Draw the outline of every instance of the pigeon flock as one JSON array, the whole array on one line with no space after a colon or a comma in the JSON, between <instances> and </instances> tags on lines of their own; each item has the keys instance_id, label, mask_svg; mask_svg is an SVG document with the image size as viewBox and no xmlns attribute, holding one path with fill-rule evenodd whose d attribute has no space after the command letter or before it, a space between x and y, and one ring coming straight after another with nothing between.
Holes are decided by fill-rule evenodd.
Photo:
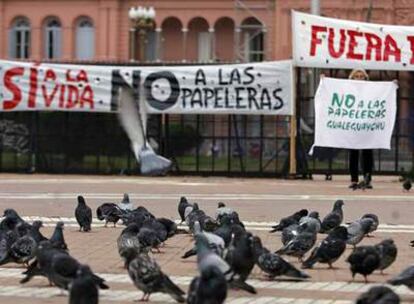
<instances>
[{"instance_id":1,"label":"pigeon flock","mask_svg":"<svg viewBox=\"0 0 414 304\"><path fill-rule=\"evenodd\" d=\"M280 276L293 281L308 280L311 276L308 271L318 263L327 265L327 271L334 268L335 261L346 254L347 245L350 250L346 257L352 279L358 274L364 277L365 283L374 271L382 273L396 261L398 251L393 239L384 239L374 245L360 245L364 238L375 232L379 224L379 218L374 214L366 214L352 222L344 223L344 203L341 199L334 202L332 211L321 218L318 212L303 209L281 219L269 232L280 235L282 246L274 252L265 247L260 237L249 232L236 211L219 202L214 216L210 216L196 203L189 202L186 197L181 197L178 206L178 212L183 228L170 219L157 217L143 206L135 208L126 193L120 203L104 203L97 208L96 217L107 225L111 222L115 228L120 222L124 227L115 242L121 259L133 285L144 294L140 301L149 301L151 294L159 292L167 294L178 303L207 304L224 303L230 288L256 295L257 290L247 281L256 265L270 281ZM69 304L94 304L99 302L99 290L109 288L104 279L95 274L89 266L80 262L70 254L70 246L64 240L64 222L57 222L52 236L48 239L40 231L43 225L41 221L27 222L13 209L5 209L0 225L0 265L11 263L22 264L25 268L20 284L28 283L34 276L44 276L50 285L69 292ZM182 290L162 270L156 259L157 254L164 250L164 243L178 234L186 234L194 240L194 246L183 254L181 259L196 257L198 275L191 282L187 291ZM374 286L359 297L356 303L399 303L399 296L386 285ZM91 232L92 227L92 209L87 205L84 196L78 196L74 213L79 226L79 233ZM404 285L414 291L414 265L387 281L391 285Z\"/></svg>"}]
</instances>

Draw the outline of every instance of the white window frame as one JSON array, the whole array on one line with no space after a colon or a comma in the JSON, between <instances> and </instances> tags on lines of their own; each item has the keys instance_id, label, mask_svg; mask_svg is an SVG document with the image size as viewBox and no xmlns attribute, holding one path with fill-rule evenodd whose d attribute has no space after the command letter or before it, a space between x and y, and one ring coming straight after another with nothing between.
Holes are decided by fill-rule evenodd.
<instances>
[{"instance_id":1,"label":"white window frame","mask_svg":"<svg viewBox=\"0 0 414 304\"><path fill-rule=\"evenodd\" d=\"M61 23L56 19L51 19L47 21L44 31L44 53L46 59L61 59L61 50L62 38Z\"/></svg>"},{"instance_id":2,"label":"white window frame","mask_svg":"<svg viewBox=\"0 0 414 304\"><path fill-rule=\"evenodd\" d=\"M95 56L95 28L93 23L90 18L81 18L76 24L76 30L75 37L76 41L75 48L75 53L76 59L83 60L93 60ZM85 39L89 45L89 49L85 48L85 46L81 47L80 45L83 44Z\"/></svg>"},{"instance_id":3,"label":"white window frame","mask_svg":"<svg viewBox=\"0 0 414 304\"><path fill-rule=\"evenodd\" d=\"M30 56L31 31L30 22L26 18L19 18L14 21L9 33L9 57L13 59L28 59Z\"/></svg>"}]
</instances>

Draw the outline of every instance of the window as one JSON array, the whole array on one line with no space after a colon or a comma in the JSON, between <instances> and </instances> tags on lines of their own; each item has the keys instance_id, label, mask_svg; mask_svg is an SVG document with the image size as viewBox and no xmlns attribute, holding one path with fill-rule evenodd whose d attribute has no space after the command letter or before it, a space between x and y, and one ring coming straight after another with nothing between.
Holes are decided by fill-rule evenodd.
<instances>
[{"instance_id":1,"label":"window","mask_svg":"<svg viewBox=\"0 0 414 304\"><path fill-rule=\"evenodd\" d=\"M264 59L263 33L259 32L246 32L244 38L245 44L244 46L245 60L249 62L254 62L263 61Z\"/></svg>"},{"instance_id":2,"label":"window","mask_svg":"<svg viewBox=\"0 0 414 304\"><path fill-rule=\"evenodd\" d=\"M211 60L211 36L209 32L199 32L198 35L198 61L202 62L206 62Z\"/></svg>"},{"instance_id":3,"label":"window","mask_svg":"<svg viewBox=\"0 0 414 304\"><path fill-rule=\"evenodd\" d=\"M30 54L30 24L28 20L24 18L18 18L13 24L10 30L9 35L9 57L13 59L25 59L29 58Z\"/></svg>"},{"instance_id":4,"label":"window","mask_svg":"<svg viewBox=\"0 0 414 304\"><path fill-rule=\"evenodd\" d=\"M156 51L157 53L157 33L154 31L149 31L146 36L145 55L145 60L148 61L155 61L157 56Z\"/></svg>"},{"instance_id":5,"label":"window","mask_svg":"<svg viewBox=\"0 0 414 304\"><path fill-rule=\"evenodd\" d=\"M51 20L49 20L46 24L44 31L44 46L44 50L45 58L48 59L59 59L61 56L61 25L59 21L55 19Z\"/></svg>"},{"instance_id":6,"label":"window","mask_svg":"<svg viewBox=\"0 0 414 304\"><path fill-rule=\"evenodd\" d=\"M88 18L83 18L77 23L76 30L76 58L82 60L92 60L95 55L95 32L93 24Z\"/></svg>"}]
</instances>

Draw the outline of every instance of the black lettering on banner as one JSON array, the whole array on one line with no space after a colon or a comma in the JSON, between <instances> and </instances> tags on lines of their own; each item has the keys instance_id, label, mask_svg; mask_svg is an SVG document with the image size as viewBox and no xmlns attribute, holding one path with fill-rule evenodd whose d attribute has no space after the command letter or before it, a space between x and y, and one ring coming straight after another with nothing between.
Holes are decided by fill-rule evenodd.
<instances>
[{"instance_id":1,"label":"black lettering on banner","mask_svg":"<svg viewBox=\"0 0 414 304\"><path fill-rule=\"evenodd\" d=\"M223 90L223 88L215 88L214 90L215 95L214 108L223 108L223 105L219 105L219 101L223 99L222 98L221 94L218 94L220 93L218 92Z\"/></svg>"},{"instance_id":2,"label":"black lettering on banner","mask_svg":"<svg viewBox=\"0 0 414 304\"><path fill-rule=\"evenodd\" d=\"M111 111L115 111L118 109L119 93L119 89L124 87L128 87L132 89L133 89L134 95L135 100L139 100L139 91L140 75L140 71L135 69L132 73L132 85L125 81L124 76L123 78L119 69L115 69L117 70L112 70L111 85Z\"/></svg>"},{"instance_id":3,"label":"black lettering on banner","mask_svg":"<svg viewBox=\"0 0 414 304\"><path fill-rule=\"evenodd\" d=\"M204 85L206 85L207 84L206 79L206 77L203 70L202 69L198 69L196 72L195 79L195 85L199 85L200 83Z\"/></svg>"},{"instance_id":4,"label":"black lettering on banner","mask_svg":"<svg viewBox=\"0 0 414 304\"><path fill-rule=\"evenodd\" d=\"M265 109L265 107L269 110L271 110L271 104L270 95L267 89L263 89L261 93L261 105L262 109Z\"/></svg>"},{"instance_id":5,"label":"black lettering on banner","mask_svg":"<svg viewBox=\"0 0 414 304\"><path fill-rule=\"evenodd\" d=\"M242 91L246 89L242 87L237 87L235 88L236 98L236 108L239 109L244 109L248 106L240 104L241 101L243 101L243 97L241 95Z\"/></svg>"},{"instance_id":6,"label":"black lettering on banner","mask_svg":"<svg viewBox=\"0 0 414 304\"><path fill-rule=\"evenodd\" d=\"M257 108L255 109L261 110L261 108L256 99L257 92L255 88L249 87L247 89L248 97L248 101L249 109L252 109L253 107L253 102L255 106Z\"/></svg>"},{"instance_id":7,"label":"black lettering on banner","mask_svg":"<svg viewBox=\"0 0 414 304\"><path fill-rule=\"evenodd\" d=\"M175 105L178 99L180 92L180 87L179 83L177 79L173 73L168 71L163 71L159 72L150 73L146 78L144 82L144 86L146 99L150 106L158 110L165 110ZM170 96L165 100L159 100L154 97L152 93L152 84L159 79L165 79L169 82L170 88Z\"/></svg>"},{"instance_id":8,"label":"black lettering on banner","mask_svg":"<svg viewBox=\"0 0 414 304\"><path fill-rule=\"evenodd\" d=\"M223 74L222 76L223 70L221 68L218 70L219 80L219 85L228 85L229 83L224 81L223 78Z\"/></svg>"},{"instance_id":9,"label":"black lettering on banner","mask_svg":"<svg viewBox=\"0 0 414 304\"><path fill-rule=\"evenodd\" d=\"M201 109L203 105L202 102L202 94L200 89L198 88L196 88L193 92L193 94L191 100L191 108L194 108L197 104Z\"/></svg>"},{"instance_id":10,"label":"black lettering on banner","mask_svg":"<svg viewBox=\"0 0 414 304\"><path fill-rule=\"evenodd\" d=\"M229 90L228 88L224 88L225 96L225 108L230 109L230 108L234 108L234 106L231 106L230 103L229 94Z\"/></svg>"},{"instance_id":11,"label":"black lettering on banner","mask_svg":"<svg viewBox=\"0 0 414 304\"><path fill-rule=\"evenodd\" d=\"M237 68L233 69L230 75L230 84L235 84L233 83L241 84L241 77L239 72Z\"/></svg>"},{"instance_id":12,"label":"black lettering on banner","mask_svg":"<svg viewBox=\"0 0 414 304\"><path fill-rule=\"evenodd\" d=\"M273 109L274 110L278 110L282 108L284 103L281 97L277 95L280 92L282 92L282 88L278 88L273 91L273 97L278 101L274 104Z\"/></svg>"},{"instance_id":13,"label":"black lettering on banner","mask_svg":"<svg viewBox=\"0 0 414 304\"><path fill-rule=\"evenodd\" d=\"M207 108L208 108L209 102L212 98L213 100L214 94L214 90L209 88L203 88L204 94L205 95L204 100L204 107Z\"/></svg>"},{"instance_id":14,"label":"black lettering on banner","mask_svg":"<svg viewBox=\"0 0 414 304\"><path fill-rule=\"evenodd\" d=\"M185 108L186 108L187 104L187 100L185 100L189 97L191 97L192 93L191 89L185 88L183 88L182 91L182 107Z\"/></svg>"},{"instance_id":15,"label":"black lettering on banner","mask_svg":"<svg viewBox=\"0 0 414 304\"><path fill-rule=\"evenodd\" d=\"M243 72L245 72L243 73L251 79L244 81L243 80L243 84L246 85L253 83L255 79L254 75L249 72L255 68L251 67L246 67Z\"/></svg>"}]
</instances>

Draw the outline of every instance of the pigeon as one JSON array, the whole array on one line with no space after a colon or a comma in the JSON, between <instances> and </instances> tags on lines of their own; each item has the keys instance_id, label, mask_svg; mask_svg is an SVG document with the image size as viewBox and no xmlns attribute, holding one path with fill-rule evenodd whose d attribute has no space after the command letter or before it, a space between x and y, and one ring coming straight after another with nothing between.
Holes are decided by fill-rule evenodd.
<instances>
[{"instance_id":1,"label":"pigeon","mask_svg":"<svg viewBox=\"0 0 414 304\"><path fill-rule=\"evenodd\" d=\"M232 236L233 231L239 227L243 229L244 231L244 227L239 224L233 222L231 218L227 217L223 217L222 220L221 224L218 228L213 231L213 233L219 236L224 240L226 249L229 246Z\"/></svg>"},{"instance_id":2,"label":"pigeon","mask_svg":"<svg viewBox=\"0 0 414 304\"><path fill-rule=\"evenodd\" d=\"M232 269L236 274L239 280L246 281L252 270L255 264L255 258L253 248L253 237L251 233L244 231L240 226L233 234L233 238L227 251L225 258L226 261Z\"/></svg>"},{"instance_id":3,"label":"pigeon","mask_svg":"<svg viewBox=\"0 0 414 304\"><path fill-rule=\"evenodd\" d=\"M12 259L10 255L10 249L13 243L18 239L18 235L12 230L8 230L7 232L3 233L0 239L0 265L2 265L12 261Z\"/></svg>"},{"instance_id":4,"label":"pigeon","mask_svg":"<svg viewBox=\"0 0 414 304\"><path fill-rule=\"evenodd\" d=\"M59 288L67 290L70 284L77 276L78 271L82 265L75 259L67 254L63 253L56 253L52 258L49 276L50 280ZM105 284L105 280L96 275L92 273L91 275L94 282L102 289L109 289L108 285Z\"/></svg>"},{"instance_id":5,"label":"pigeon","mask_svg":"<svg viewBox=\"0 0 414 304\"><path fill-rule=\"evenodd\" d=\"M216 222L220 224L221 222L222 217L226 216L232 218L238 218L238 214L232 209L226 206L223 202L219 202L218 205L215 215Z\"/></svg>"},{"instance_id":6,"label":"pigeon","mask_svg":"<svg viewBox=\"0 0 414 304\"><path fill-rule=\"evenodd\" d=\"M69 297L69 304L98 304L98 289L94 280L92 272L88 265L81 265L76 272L76 276L72 282L70 286Z\"/></svg>"},{"instance_id":7,"label":"pigeon","mask_svg":"<svg viewBox=\"0 0 414 304\"><path fill-rule=\"evenodd\" d=\"M67 244L65 242L63 232L64 222L60 221L56 224L56 225L55 229L50 239L50 241L53 247L58 249L67 250L68 250Z\"/></svg>"},{"instance_id":8,"label":"pigeon","mask_svg":"<svg viewBox=\"0 0 414 304\"><path fill-rule=\"evenodd\" d=\"M378 268L380 271L382 275L384 270L387 268L396 260L398 251L396 246L393 240L391 239L386 239L379 243L379 244L375 245L375 247L378 251L380 256L380 264Z\"/></svg>"},{"instance_id":9,"label":"pigeon","mask_svg":"<svg viewBox=\"0 0 414 304\"><path fill-rule=\"evenodd\" d=\"M303 256L313 247L315 243L317 238L317 234L314 226L308 226L304 223L304 230L302 231L295 237L285 245L281 248L275 252L276 254L293 256L298 258L300 262L302 262Z\"/></svg>"},{"instance_id":10,"label":"pigeon","mask_svg":"<svg viewBox=\"0 0 414 304\"><path fill-rule=\"evenodd\" d=\"M197 257L197 263L198 269L200 273L213 266L218 268L225 277L229 287L241 289L246 291L250 293L256 294L256 290L251 286L245 282L237 279L236 274L231 268L228 263L215 253L209 248L209 244L207 238L201 234L196 235Z\"/></svg>"},{"instance_id":11,"label":"pigeon","mask_svg":"<svg viewBox=\"0 0 414 304\"><path fill-rule=\"evenodd\" d=\"M327 233L333 229L341 225L341 224L343 220L343 214L342 207L345 203L341 200L337 200L334 204L333 210L325 216L321 223L321 228L320 232L323 233Z\"/></svg>"},{"instance_id":12,"label":"pigeon","mask_svg":"<svg viewBox=\"0 0 414 304\"><path fill-rule=\"evenodd\" d=\"M8 249L7 255L3 255L3 259L0 261L0 265L3 265L12 262L19 264L23 264L28 266L29 262L34 258L37 244L35 240L29 235L25 235L16 239L15 240Z\"/></svg>"},{"instance_id":13,"label":"pigeon","mask_svg":"<svg viewBox=\"0 0 414 304\"><path fill-rule=\"evenodd\" d=\"M157 218L156 220L164 226L167 232L167 238L170 238L174 236L175 234L180 233L187 233L187 232L181 229L178 229L177 224L173 221L169 219L165 218Z\"/></svg>"},{"instance_id":14,"label":"pigeon","mask_svg":"<svg viewBox=\"0 0 414 304\"><path fill-rule=\"evenodd\" d=\"M216 266L205 267L199 276L194 278L191 283L189 287L187 301L188 304L223 304L227 296L227 288L228 290L227 282L223 274Z\"/></svg>"},{"instance_id":15,"label":"pigeon","mask_svg":"<svg viewBox=\"0 0 414 304\"><path fill-rule=\"evenodd\" d=\"M180 201L178 205L178 211L181 221L181 223L180 224L184 222L185 220L185 212L187 207L193 208L192 207L192 206L184 196L180 198Z\"/></svg>"},{"instance_id":16,"label":"pigeon","mask_svg":"<svg viewBox=\"0 0 414 304\"><path fill-rule=\"evenodd\" d=\"M380 266L380 260L381 262L380 256L377 250L374 246L360 246L356 247L346 261L350 264L350 268L352 275L353 281L356 274L358 273L364 276L365 282L366 283L368 282L367 277L370 274Z\"/></svg>"},{"instance_id":17,"label":"pigeon","mask_svg":"<svg viewBox=\"0 0 414 304\"><path fill-rule=\"evenodd\" d=\"M213 250L214 252L220 256L222 256L224 252L225 247L225 243L223 239L219 236L213 233L202 231L200 224L197 220L194 225L195 236L202 234L206 237L209 243L209 248ZM197 250L195 245L194 247L186 252L182 257L184 259L197 254Z\"/></svg>"},{"instance_id":18,"label":"pigeon","mask_svg":"<svg viewBox=\"0 0 414 304\"><path fill-rule=\"evenodd\" d=\"M281 231L285 228L293 224L298 224L300 219L308 215L308 210L304 209L301 210L287 217L281 219L279 223L279 224L272 226L273 229L269 232L272 233L277 231Z\"/></svg>"},{"instance_id":19,"label":"pigeon","mask_svg":"<svg viewBox=\"0 0 414 304\"><path fill-rule=\"evenodd\" d=\"M153 229L144 227L139 230L138 237L137 235L141 248L146 251L152 251L153 248L157 249L157 252L160 253L159 247L162 243L158 237L157 233Z\"/></svg>"},{"instance_id":20,"label":"pigeon","mask_svg":"<svg viewBox=\"0 0 414 304\"><path fill-rule=\"evenodd\" d=\"M145 294L140 301L148 301L151 294L157 292L167 293L178 302L183 303L185 302L184 293L181 289L172 282L170 278L161 271L161 269L154 259L153 259L146 253L137 253L133 250L129 249L130 253L134 258L130 262L128 266L128 273L135 286Z\"/></svg>"},{"instance_id":21,"label":"pigeon","mask_svg":"<svg viewBox=\"0 0 414 304\"><path fill-rule=\"evenodd\" d=\"M406 179L403 184L403 188L405 192L409 192L411 190L412 186L412 180L410 179Z\"/></svg>"},{"instance_id":22,"label":"pigeon","mask_svg":"<svg viewBox=\"0 0 414 304\"><path fill-rule=\"evenodd\" d=\"M301 226L298 224L293 224L289 226L284 228L281 235L281 241L283 245L285 245L294 238L302 231L303 231L303 226Z\"/></svg>"},{"instance_id":23,"label":"pigeon","mask_svg":"<svg viewBox=\"0 0 414 304\"><path fill-rule=\"evenodd\" d=\"M100 221L101 221L105 220L105 224L104 227L107 227L108 222L113 223L113 224L115 228L118 221L119 221L121 217L122 211L118 205L114 203L104 203L98 207L96 211L97 217Z\"/></svg>"},{"instance_id":24,"label":"pigeon","mask_svg":"<svg viewBox=\"0 0 414 304\"><path fill-rule=\"evenodd\" d=\"M357 304L398 304L400 303L400 299L399 297L393 290L386 286L373 286L367 291L363 293L357 298L356 303Z\"/></svg>"},{"instance_id":25,"label":"pigeon","mask_svg":"<svg viewBox=\"0 0 414 304\"><path fill-rule=\"evenodd\" d=\"M145 220L150 219L155 219L155 216L151 213L144 207L140 206L138 207L132 211L127 212L123 212L120 216L122 220L124 225L128 225L132 223L135 223L141 226L142 226Z\"/></svg>"},{"instance_id":26,"label":"pigeon","mask_svg":"<svg viewBox=\"0 0 414 304\"><path fill-rule=\"evenodd\" d=\"M134 209L133 205L130 201L129 196L127 193L124 193L123 199L118 206L121 210L126 211L132 211Z\"/></svg>"},{"instance_id":27,"label":"pigeon","mask_svg":"<svg viewBox=\"0 0 414 304\"><path fill-rule=\"evenodd\" d=\"M314 225L315 227L315 231L318 233L320 231L321 227L321 222L319 217L319 213L316 211L312 211L314 212L310 212L307 216L302 217L299 221L299 225L306 223L309 226Z\"/></svg>"},{"instance_id":28,"label":"pigeon","mask_svg":"<svg viewBox=\"0 0 414 304\"><path fill-rule=\"evenodd\" d=\"M372 219L372 224L369 229L369 233L376 231L379 225L379 220L377 215L373 214L366 214L362 216L361 219L368 218ZM366 235L369 236L369 234Z\"/></svg>"},{"instance_id":29,"label":"pigeon","mask_svg":"<svg viewBox=\"0 0 414 304\"><path fill-rule=\"evenodd\" d=\"M409 289L414 290L414 265L412 265L407 268L395 277L387 281L388 284L397 286L400 285L404 285L409 288Z\"/></svg>"},{"instance_id":30,"label":"pigeon","mask_svg":"<svg viewBox=\"0 0 414 304\"><path fill-rule=\"evenodd\" d=\"M355 248L357 244L361 242L365 235L369 233L369 229L370 229L374 221L370 218L363 218L358 220L351 223L347 228L348 236L347 240L347 244L351 245Z\"/></svg>"},{"instance_id":31,"label":"pigeon","mask_svg":"<svg viewBox=\"0 0 414 304\"><path fill-rule=\"evenodd\" d=\"M87 206L85 200L83 196L77 196L78 204L75 210L75 216L78 223L80 227L79 231L89 232L91 229L92 217L92 213L91 208Z\"/></svg>"},{"instance_id":32,"label":"pigeon","mask_svg":"<svg viewBox=\"0 0 414 304\"><path fill-rule=\"evenodd\" d=\"M42 241L47 240L47 238L43 236L41 232L40 233L40 228L43 227L43 222L38 220L32 223L32 227L29 233L31 237L35 240L37 244L41 242Z\"/></svg>"},{"instance_id":33,"label":"pigeon","mask_svg":"<svg viewBox=\"0 0 414 304\"><path fill-rule=\"evenodd\" d=\"M24 221L18 214L14 209L6 209L3 214L3 219L1 223L0 224L0 231L14 230L18 224L23 224L30 225Z\"/></svg>"},{"instance_id":34,"label":"pigeon","mask_svg":"<svg viewBox=\"0 0 414 304\"><path fill-rule=\"evenodd\" d=\"M117 240L118 253L124 260L125 264L125 268L127 268L129 261L127 258L126 253L129 249L133 249L134 250L138 253L142 251L143 249L138 238L138 235L140 228L137 224L133 223L129 225L121 232L121 233Z\"/></svg>"},{"instance_id":35,"label":"pigeon","mask_svg":"<svg viewBox=\"0 0 414 304\"><path fill-rule=\"evenodd\" d=\"M190 204L185 207L184 214L184 220L188 226L189 222L188 219L187 219L190 214L194 211L199 210L199 207L197 203L193 203L195 204Z\"/></svg>"},{"instance_id":36,"label":"pigeon","mask_svg":"<svg viewBox=\"0 0 414 304\"><path fill-rule=\"evenodd\" d=\"M347 229L343 226L339 226L332 230L324 240L318 246L314 248L311 254L302 264L302 268L306 269L308 268L312 268L314 264L318 262L328 264L330 269L332 268L332 264L345 252L346 248L347 233Z\"/></svg>"},{"instance_id":37,"label":"pigeon","mask_svg":"<svg viewBox=\"0 0 414 304\"><path fill-rule=\"evenodd\" d=\"M161 223L156 220L158 219L149 218L145 220L141 228L147 228L153 230L157 235L157 237L161 243L163 243L167 240L168 236L168 232L165 226Z\"/></svg>"},{"instance_id":38,"label":"pigeon","mask_svg":"<svg viewBox=\"0 0 414 304\"><path fill-rule=\"evenodd\" d=\"M272 279L277 276L285 276L294 278L299 279L303 279L310 278L310 276L299 270L295 268L295 267L278 255L270 252L267 248L263 247L262 243L259 237L255 236L253 238L253 248L255 257L255 261L259 268L268 275L269 278Z\"/></svg>"}]
</instances>

